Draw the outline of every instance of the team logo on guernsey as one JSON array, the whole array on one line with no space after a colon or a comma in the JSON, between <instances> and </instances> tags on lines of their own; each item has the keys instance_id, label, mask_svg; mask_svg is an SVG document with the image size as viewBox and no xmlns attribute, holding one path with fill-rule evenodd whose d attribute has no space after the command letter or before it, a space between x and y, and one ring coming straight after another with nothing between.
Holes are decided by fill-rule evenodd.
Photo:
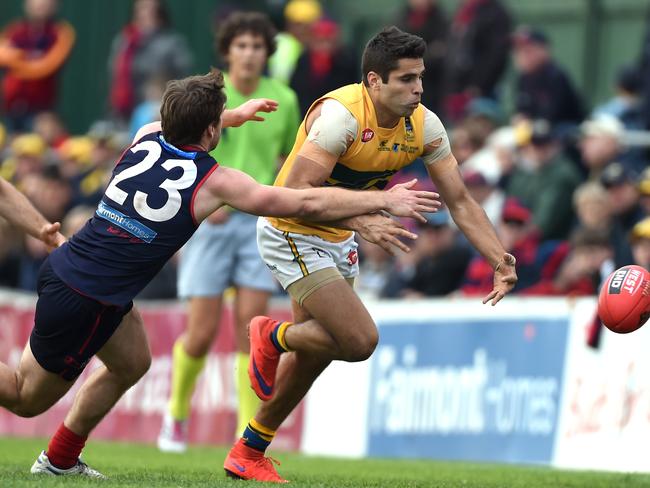
<instances>
[{"instance_id":1,"label":"team logo on guernsey","mask_svg":"<svg viewBox=\"0 0 650 488\"><path fill-rule=\"evenodd\" d=\"M138 238L147 243L151 243L158 233L140 222L131 218L107 205L101 200L96 211L97 216L112 223Z\"/></svg>"},{"instance_id":2,"label":"team logo on guernsey","mask_svg":"<svg viewBox=\"0 0 650 488\"><path fill-rule=\"evenodd\" d=\"M361 136L361 140L364 144L365 143L371 140L374 136L374 131L369 128L367 128L362 131Z\"/></svg>"},{"instance_id":3,"label":"team logo on guernsey","mask_svg":"<svg viewBox=\"0 0 650 488\"><path fill-rule=\"evenodd\" d=\"M356 250L353 249L348 252L347 259L347 263L351 266L355 265L358 261L358 254Z\"/></svg>"}]
</instances>

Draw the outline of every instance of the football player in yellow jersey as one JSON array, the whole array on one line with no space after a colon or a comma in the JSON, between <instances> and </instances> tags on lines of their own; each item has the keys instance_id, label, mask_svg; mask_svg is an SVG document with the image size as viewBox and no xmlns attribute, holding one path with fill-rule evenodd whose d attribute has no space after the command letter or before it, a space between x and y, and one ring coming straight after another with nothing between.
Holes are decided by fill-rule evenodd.
<instances>
[{"instance_id":1,"label":"football player in yellow jersey","mask_svg":"<svg viewBox=\"0 0 650 488\"><path fill-rule=\"evenodd\" d=\"M378 34L366 45L362 60L363 82L343 87L325 95L311 106L299 130L293 149L274 184L295 188L335 186L365 190L382 190L395 172L421 156L432 180L458 226L472 244L494 267L494 288L483 300L496 305L517 281L514 257L506 253L484 211L471 197L463 182L445 130L437 116L421 105L425 42L420 38L390 26ZM226 458L224 467L228 475L263 481L283 481L264 454L277 429L307 392L313 382L332 360L363 361L371 355L379 341L376 325L351 285L359 270L354 233L389 250L406 247L393 234L383 232L387 217L376 213L321 225L301 219L258 219L258 245L263 258L276 277L292 297L295 323L280 323L266 317L256 317L250 324L251 355L249 373L253 388L264 402Z\"/></svg>"}]
</instances>

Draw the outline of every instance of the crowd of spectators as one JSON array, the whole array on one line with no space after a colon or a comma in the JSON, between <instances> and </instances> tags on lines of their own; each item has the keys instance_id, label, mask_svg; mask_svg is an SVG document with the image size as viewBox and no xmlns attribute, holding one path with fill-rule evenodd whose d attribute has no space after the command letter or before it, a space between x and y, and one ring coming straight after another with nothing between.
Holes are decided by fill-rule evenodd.
<instances>
[{"instance_id":1,"label":"crowd of spectators","mask_svg":"<svg viewBox=\"0 0 650 488\"><path fill-rule=\"evenodd\" d=\"M650 174L643 134L647 127L650 42L640 40L641 54L638 66L623 66L612 84L611 99L591 109L565 69L553 56L555 47L542 29L519 25L501 0L461 0L453 13L444 9L436 0L407 0L394 21L399 27L422 36L427 43L423 103L440 115L446 126L467 187L493 223L506 249L517 257L520 280L514 293L525 295L586 295L596 293L603 278L616 267L632 263L650 267ZM93 213L116 161L140 125L156 119L165 81L190 74L193 65L191 48L182 34L175 30L163 0L134 0L131 20L117 33L110 47L106 119L92 124L86 134L70 134L56 112L57 77L75 44L75 29L56 15L57 0L25 0L25 15L0 32L0 76L2 83L2 111L0 115L0 175L18 187L50 221L62 221L64 233L70 237ZM392 257L371 244L360 242L361 272L358 289L367 296L394 298L483 295L492 288L492 271L488 263L471 249L445 211L430 216L416 229L420 236L410 253ZM359 61L341 41L341 26L318 0L289 0L284 7L285 24L279 26L276 55L269 60L268 73L295 89L303 115L316 98L336 87L360 81ZM36 274L46 252L41 244L0 221L0 285L34 291ZM154 298L175 296L175 269L173 262L142 296ZM502 86L508 65L514 70L514 93L510 105L504 99ZM397 182L418 174L423 187L428 183L421 161L396 176ZM505 113L505 106L514 106L512 113Z\"/></svg>"}]
</instances>

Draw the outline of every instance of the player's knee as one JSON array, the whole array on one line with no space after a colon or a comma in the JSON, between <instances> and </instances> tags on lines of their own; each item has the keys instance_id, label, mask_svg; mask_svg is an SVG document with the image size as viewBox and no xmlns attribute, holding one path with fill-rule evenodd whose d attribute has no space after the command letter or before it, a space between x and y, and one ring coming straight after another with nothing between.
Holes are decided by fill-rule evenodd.
<instances>
[{"instance_id":1,"label":"player's knee","mask_svg":"<svg viewBox=\"0 0 650 488\"><path fill-rule=\"evenodd\" d=\"M357 336L348 341L344 349L344 360L350 362L357 362L366 360L373 354L378 342L378 335L376 330L366 334Z\"/></svg>"},{"instance_id":2,"label":"player's knee","mask_svg":"<svg viewBox=\"0 0 650 488\"><path fill-rule=\"evenodd\" d=\"M150 351L149 353L148 349L136 357L133 357L118 370L113 370L120 378L123 383L129 386L131 386L143 377L149 369L152 361Z\"/></svg>"}]
</instances>

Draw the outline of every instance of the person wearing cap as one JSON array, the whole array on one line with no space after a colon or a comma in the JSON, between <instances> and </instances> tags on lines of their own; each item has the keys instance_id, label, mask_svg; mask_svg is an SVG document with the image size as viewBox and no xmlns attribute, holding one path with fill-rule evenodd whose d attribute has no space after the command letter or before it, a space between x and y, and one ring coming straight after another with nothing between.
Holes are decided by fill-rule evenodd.
<instances>
[{"instance_id":1,"label":"person wearing cap","mask_svg":"<svg viewBox=\"0 0 650 488\"><path fill-rule=\"evenodd\" d=\"M579 124L584 118L585 112L582 100L564 69L558 65L552 57L549 40L545 33L527 26L522 26L512 35L514 63L517 72L515 92L515 115L530 119L546 119L553 125L571 126Z\"/></svg>"},{"instance_id":2,"label":"person wearing cap","mask_svg":"<svg viewBox=\"0 0 650 488\"><path fill-rule=\"evenodd\" d=\"M38 134L28 133L16 136L9 147L9 157L3 161L0 167L0 176L20 188L23 180L29 174L39 173L44 167L47 148L45 142Z\"/></svg>"},{"instance_id":3,"label":"person wearing cap","mask_svg":"<svg viewBox=\"0 0 650 488\"><path fill-rule=\"evenodd\" d=\"M458 289L460 285L472 255L470 248L459 243L457 239L457 229L451 226L451 220L448 211L440 211L436 213L425 214L426 222L418 223L418 239L409 253L400 255L381 293L382 298L417 298L439 296L444 296Z\"/></svg>"},{"instance_id":4,"label":"person wearing cap","mask_svg":"<svg viewBox=\"0 0 650 488\"><path fill-rule=\"evenodd\" d=\"M269 58L268 67L270 77L288 84L296 68L297 62L312 34L312 26L322 15L322 8L318 0L290 0L284 8L285 30L276 35L276 52Z\"/></svg>"},{"instance_id":5,"label":"person wearing cap","mask_svg":"<svg viewBox=\"0 0 650 488\"><path fill-rule=\"evenodd\" d=\"M609 196L609 204L615 219L622 227L624 232L628 233L636 223L644 217L644 213L640 206L639 199L640 201L639 189L637 185L637 176L630 170L620 163L614 162L607 166L603 171L600 178L601 184L607 189Z\"/></svg>"},{"instance_id":6,"label":"person wearing cap","mask_svg":"<svg viewBox=\"0 0 650 488\"><path fill-rule=\"evenodd\" d=\"M579 148L582 162L588 171L589 180L598 180L604 168L619 157L622 152L622 140L624 133L624 126L618 119L611 115L603 114L593 116L593 117L583 122L580 126L580 131L581 137L579 143Z\"/></svg>"},{"instance_id":7,"label":"person wearing cap","mask_svg":"<svg viewBox=\"0 0 650 488\"><path fill-rule=\"evenodd\" d=\"M646 217L635 225L630 233L629 239L631 244L634 261L634 264L641 266L650 271L650 217Z\"/></svg>"},{"instance_id":8,"label":"person wearing cap","mask_svg":"<svg viewBox=\"0 0 650 488\"><path fill-rule=\"evenodd\" d=\"M541 233L543 239L565 239L568 235L573 221L572 198L573 192L580 182L581 177L576 168L563 154L556 132L547 120L537 120L532 123L529 143L521 148L519 158L508 177L506 188L506 195L516 197L532 211L533 221Z\"/></svg>"},{"instance_id":9,"label":"person wearing cap","mask_svg":"<svg viewBox=\"0 0 650 488\"><path fill-rule=\"evenodd\" d=\"M518 293L537 283L545 277L551 276L555 273L568 251L568 245L562 241L554 240L542 241L540 232L533 223L533 213L515 197L509 197L504 203L497 228L498 235L507 250L516 257L519 280L514 291ZM481 296L491 285L491 268L489 264L484 258L478 256L473 258L468 267L462 284L461 291L465 296Z\"/></svg>"},{"instance_id":10,"label":"person wearing cap","mask_svg":"<svg viewBox=\"0 0 650 488\"><path fill-rule=\"evenodd\" d=\"M589 181L580 185L573 194L573 203L577 219L575 229L588 229L607 232L614 252L614 262L617 268L629 264L632 260L631 252L626 233L620 223L615 219L610 202L610 196L608 192L599 181Z\"/></svg>"},{"instance_id":11,"label":"person wearing cap","mask_svg":"<svg viewBox=\"0 0 650 488\"><path fill-rule=\"evenodd\" d=\"M344 85L356 82L358 78L358 63L351 50L341 45L339 25L332 20L323 18L317 21L311 26L312 34L307 43L306 48L299 57L289 85L297 94L300 106L301 115L304 116L313 101L324 94Z\"/></svg>"}]
</instances>

